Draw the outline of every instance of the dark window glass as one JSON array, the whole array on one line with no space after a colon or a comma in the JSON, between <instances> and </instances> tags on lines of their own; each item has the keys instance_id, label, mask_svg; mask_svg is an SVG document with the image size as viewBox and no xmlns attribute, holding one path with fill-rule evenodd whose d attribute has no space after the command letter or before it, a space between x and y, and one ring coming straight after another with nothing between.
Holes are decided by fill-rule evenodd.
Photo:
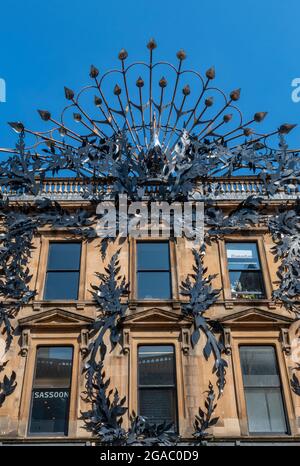
<instances>
[{"instance_id":1,"label":"dark window glass","mask_svg":"<svg viewBox=\"0 0 300 466\"><path fill-rule=\"evenodd\" d=\"M170 269L169 246L169 242L137 242L137 295L139 299L171 299L171 282Z\"/></svg>"},{"instance_id":2,"label":"dark window glass","mask_svg":"<svg viewBox=\"0 0 300 466\"><path fill-rule=\"evenodd\" d=\"M54 242L49 244L49 251L47 269L45 288L44 299L48 300L59 299L74 300L78 299L78 292L80 268L81 244L79 243L66 243L62 242L58 243Z\"/></svg>"},{"instance_id":3,"label":"dark window glass","mask_svg":"<svg viewBox=\"0 0 300 466\"><path fill-rule=\"evenodd\" d=\"M263 280L257 247L257 243L241 243L237 242L233 243L227 242L226 247L227 257L229 272L231 287L231 293L233 298L260 299L265 296Z\"/></svg>"},{"instance_id":4,"label":"dark window glass","mask_svg":"<svg viewBox=\"0 0 300 466\"><path fill-rule=\"evenodd\" d=\"M249 432L254 434L263 433L287 433L287 427L282 395L281 385L274 346L242 346L240 349L240 354L246 403L248 420Z\"/></svg>"},{"instance_id":5,"label":"dark window glass","mask_svg":"<svg viewBox=\"0 0 300 466\"><path fill-rule=\"evenodd\" d=\"M35 374L32 393L31 410L29 433L42 435L46 434L67 435L68 431L68 421L72 365L73 349L70 347L40 347L37 351Z\"/></svg>"},{"instance_id":6,"label":"dark window glass","mask_svg":"<svg viewBox=\"0 0 300 466\"><path fill-rule=\"evenodd\" d=\"M139 401L139 414L148 418L149 422L154 423L161 423L165 421L174 425L176 429L177 417L177 406L176 383L175 362L174 347L165 345L161 346L150 346L140 346L138 352L138 379Z\"/></svg>"}]
</instances>

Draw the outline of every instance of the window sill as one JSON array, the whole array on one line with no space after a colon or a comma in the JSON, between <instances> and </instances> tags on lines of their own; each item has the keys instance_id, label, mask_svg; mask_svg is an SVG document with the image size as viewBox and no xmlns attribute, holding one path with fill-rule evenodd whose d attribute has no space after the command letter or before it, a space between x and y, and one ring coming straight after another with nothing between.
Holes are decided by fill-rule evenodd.
<instances>
[{"instance_id":1,"label":"window sill","mask_svg":"<svg viewBox=\"0 0 300 466\"><path fill-rule=\"evenodd\" d=\"M79 311L82 311L86 308L95 307L95 302L92 300L84 300L36 300L26 306L32 306L34 311L38 311L52 307L63 307L74 308ZM184 299L128 299L127 298L121 303L128 304L129 309L135 310L136 308L141 307L166 306L175 310L181 308L181 304L188 301ZM227 309L232 309L238 306L258 306L270 309L275 309L278 305L272 300L267 298L263 299L236 299L228 298L215 301L214 307L224 306Z\"/></svg>"},{"instance_id":2,"label":"window sill","mask_svg":"<svg viewBox=\"0 0 300 466\"><path fill-rule=\"evenodd\" d=\"M216 304L222 304L224 305L226 309L231 309L236 306L246 305L249 306L255 305L269 307L267 308L272 309L276 308L276 302L272 300L267 298L257 299L250 299L232 298L228 298L224 300L217 301Z\"/></svg>"},{"instance_id":3,"label":"window sill","mask_svg":"<svg viewBox=\"0 0 300 466\"><path fill-rule=\"evenodd\" d=\"M129 309L133 310L137 308L138 307L166 306L172 307L174 309L180 309L180 300L168 299L130 299L132 300L128 300L128 305Z\"/></svg>"},{"instance_id":4,"label":"window sill","mask_svg":"<svg viewBox=\"0 0 300 466\"><path fill-rule=\"evenodd\" d=\"M33 301L33 311L39 311L42 309L52 307L72 307L77 309L78 310L83 310L87 306L93 306L96 304L92 301L84 300L35 300L37 301Z\"/></svg>"},{"instance_id":5,"label":"window sill","mask_svg":"<svg viewBox=\"0 0 300 466\"><path fill-rule=\"evenodd\" d=\"M28 434L26 438L28 440L38 439L39 440L52 439L50 440L59 439L68 439L68 435L63 434L59 434L53 433L54 434L47 433L49 434Z\"/></svg>"},{"instance_id":6,"label":"window sill","mask_svg":"<svg viewBox=\"0 0 300 466\"><path fill-rule=\"evenodd\" d=\"M283 434L277 433L267 433L264 432L260 433L249 433L249 436L246 436L246 438L251 438L255 439L260 438L266 439L264 438L273 439L280 439L284 438L291 437L291 434L287 433L281 433Z\"/></svg>"}]
</instances>

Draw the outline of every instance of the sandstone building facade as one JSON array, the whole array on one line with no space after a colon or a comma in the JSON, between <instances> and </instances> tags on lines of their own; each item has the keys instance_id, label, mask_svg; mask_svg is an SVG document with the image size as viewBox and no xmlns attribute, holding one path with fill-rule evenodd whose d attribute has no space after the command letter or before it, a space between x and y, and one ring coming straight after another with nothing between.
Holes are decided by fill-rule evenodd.
<instances>
[{"instance_id":1,"label":"sandstone building facade","mask_svg":"<svg viewBox=\"0 0 300 466\"><path fill-rule=\"evenodd\" d=\"M17 372L17 386L0 409L0 435L2 443L74 443L85 444L94 440L92 435L84 429L81 413L87 408L82 396L85 389L84 367L89 343L89 329L98 312L91 293L91 285L100 282L95 273L102 273L115 252L120 249L120 272L130 284L129 297L123 299L127 306L126 315L122 323L122 343L105 357L105 371L111 382L126 399L128 411L147 416L155 422L166 420L171 422L183 441L193 439L195 415L204 404L209 380L216 385L216 375L212 372L213 356L203 357L205 338L201 336L198 344L193 348L190 341L192 321L181 313L181 284L192 271L193 263L192 249L185 238L167 239L159 236L143 239L129 237L122 241L117 239L109 244L105 260L100 255L101 238L83 239L66 228L54 228L46 225L35 234L29 265L31 276L30 288L38 290L36 296L21 309L13 323L15 331L9 351L4 353L4 336L0 339L1 363L10 360L2 373ZM263 222L256 226L242 228L207 245L204 263L208 274L214 275L213 288L221 290L218 298L205 315L223 325L224 357L227 362L225 387L214 414L220 419L209 431L211 441L228 444L245 443L300 443L300 398L292 389L290 381L299 358L298 325L295 316L272 298L272 291L278 287L277 264L272 249L275 243ZM259 190L259 181L255 176L223 180L223 192L211 197L213 203L226 212L230 211L254 189ZM90 205L79 196L80 183L73 179L56 179L44 181L44 194L51 189L51 197L70 210ZM283 201L295 202L295 193L282 192L265 203L265 216L272 215ZM14 203L31 203L31 196L20 196ZM123 423L129 423L126 414Z\"/></svg>"}]
</instances>

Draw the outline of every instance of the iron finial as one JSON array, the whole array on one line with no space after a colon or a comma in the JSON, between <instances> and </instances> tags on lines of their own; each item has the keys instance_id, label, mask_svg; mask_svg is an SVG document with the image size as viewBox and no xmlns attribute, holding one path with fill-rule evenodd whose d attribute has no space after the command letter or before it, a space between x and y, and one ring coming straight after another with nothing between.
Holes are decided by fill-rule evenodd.
<instances>
[{"instance_id":1,"label":"iron finial","mask_svg":"<svg viewBox=\"0 0 300 466\"><path fill-rule=\"evenodd\" d=\"M147 44L147 48L150 50L154 50L157 46L157 43L156 42L152 37Z\"/></svg>"},{"instance_id":2,"label":"iron finial","mask_svg":"<svg viewBox=\"0 0 300 466\"><path fill-rule=\"evenodd\" d=\"M9 122L8 124L10 125L15 132L19 133L23 132L25 128L24 129L24 125L20 122Z\"/></svg>"},{"instance_id":3,"label":"iron finial","mask_svg":"<svg viewBox=\"0 0 300 466\"><path fill-rule=\"evenodd\" d=\"M230 97L232 101L236 101L239 100L241 91L241 89L237 89L233 90L230 94Z\"/></svg>"},{"instance_id":4,"label":"iron finial","mask_svg":"<svg viewBox=\"0 0 300 466\"><path fill-rule=\"evenodd\" d=\"M214 79L215 77L215 69L214 67L210 67L206 72L206 77L210 80Z\"/></svg>"},{"instance_id":5,"label":"iron finial","mask_svg":"<svg viewBox=\"0 0 300 466\"><path fill-rule=\"evenodd\" d=\"M186 96L190 94L191 90L190 91L190 87L191 86L187 85L182 89L183 96L184 95Z\"/></svg>"},{"instance_id":6,"label":"iron finial","mask_svg":"<svg viewBox=\"0 0 300 466\"><path fill-rule=\"evenodd\" d=\"M267 114L267 112L257 112L256 114L255 112L254 119L256 122L260 122L263 121L264 117L265 118Z\"/></svg>"},{"instance_id":7,"label":"iron finial","mask_svg":"<svg viewBox=\"0 0 300 466\"><path fill-rule=\"evenodd\" d=\"M284 123L286 124L282 124L279 128L279 130L278 130L280 134L287 134L294 129L297 125L298 124L290 124Z\"/></svg>"},{"instance_id":8,"label":"iron finial","mask_svg":"<svg viewBox=\"0 0 300 466\"><path fill-rule=\"evenodd\" d=\"M45 110L38 110L38 112L40 116L43 119L41 120L48 121L51 117L51 115L49 111Z\"/></svg>"},{"instance_id":9,"label":"iron finial","mask_svg":"<svg viewBox=\"0 0 300 466\"><path fill-rule=\"evenodd\" d=\"M90 77L92 78L96 78L99 74L99 70L93 65L91 65L90 70Z\"/></svg>"},{"instance_id":10,"label":"iron finial","mask_svg":"<svg viewBox=\"0 0 300 466\"><path fill-rule=\"evenodd\" d=\"M165 88L167 85L167 81L165 77L162 77L159 81L159 85L161 88Z\"/></svg>"},{"instance_id":11,"label":"iron finial","mask_svg":"<svg viewBox=\"0 0 300 466\"><path fill-rule=\"evenodd\" d=\"M213 97L208 97L210 98L205 99L205 106L208 107L212 106L213 104Z\"/></svg>"},{"instance_id":12,"label":"iron finial","mask_svg":"<svg viewBox=\"0 0 300 466\"><path fill-rule=\"evenodd\" d=\"M182 49L180 49L177 53L176 55L179 60L181 61L185 59L187 55L186 56L186 52Z\"/></svg>"},{"instance_id":13,"label":"iron finial","mask_svg":"<svg viewBox=\"0 0 300 466\"><path fill-rule=\"evenodd\" d=\"M118 58L123 61L124 60L128 57L128 52L123 48L122 48L118 55Z\"/></svg>"},{"instance_id":14,"label":"iron finial","mask_svg":"<svg viewBox=\"0 0 300 466\"><path fill-rule=\"evenodd\" d=\"M82 118L81 115L82 114L77 113L73 113L73 117L76 122L80 122Z\"/></svg>"},{"instance_id":15,"label":"iron finial","mask_svg":"<svg viewBox=\"0 0 300 466\"><path fill-rule=\"evenodd\" d=\"M231 114L227 114L223 116L223 120L226 124L227 123L231 120L233 115Z\"/></svg>"},{"instance_id":16,"label":"iron finial","mask_svg":"<svg viewBox=\"0 0 300 466\"><path fill-rule=\"evenodd\" d=\"M66 87L64 87L65 95L66 99L68 100L72 100L74 98L74 94L73 90L70 89Z\"/></svg>"},{"instance_id":17,"label":"iron finial","mask_svg":"<svg viewBox=\"0 0 300 466\"><path fill-rule=\"evenodd\" d=\"M136 82L136 86L139 88L143 87L144 85L144 80L140 77L139 76Z\"/></svg>"},{"instance_id":18,"label":"iron finial","mask_svg":"<svg viewBox=\"0 0 300 466\"><path fill-rule=\"evenodd\" d=\"M101 105L102 104L102 100L99 96L95 96L94 99L94 103L97 107Z\"/></svg>"},{"instance_id":19,"label":"iron finial","mask_svg":"<svg viewBox=\"0 0 300 466\"><path fill-rule=\"evenodd\" d=\"M113 91L115 95L119 96L121 93L121 88L117 85L119 84L116 84Z\"/></svg>"}]
</instances>

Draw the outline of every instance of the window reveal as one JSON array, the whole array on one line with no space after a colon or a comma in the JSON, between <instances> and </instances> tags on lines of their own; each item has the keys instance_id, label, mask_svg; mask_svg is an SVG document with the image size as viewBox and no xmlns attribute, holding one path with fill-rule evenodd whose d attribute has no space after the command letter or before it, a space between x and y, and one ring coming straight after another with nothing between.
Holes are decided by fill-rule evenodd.
<instances>
[{"instance_id":1,"label":"window reveal","mask_svg":"<svg viewBox=\"0 0 300 466\"><path fill-rule=\"evenodd\" d=\"M260 299L265 297L264 285L260 262L256 243L234 242L226 242L226 249L229 273L231 288L231 293L233 298L252 299Z\"/></svg>"},{"instance_id":2,"label":"window reveal","mask_svg":"<svg viewBox=\"0 0 300 466\"><path fill-rule=\"evenodd\" d=\"M177 422L177 404L176 381L175 360L174 347L166 345L158 346L145 345L138 348L138 386L139 414L148 418L151 423L161 423L165 421L173 424L175 429Z\"/></svg>"},{"instance_id":3,"label":"window reveal","mask_svg":"<svg viewBox=\"0 0 300 466\"><path fill-rule=\"evenodd\" d=\"M171 299L171 280L170 267L169 246L169 242L137 242L137 295L138 299Z\"/></svg>"},{"instance_id":4,"label":"window reveal","mask_svg":"<svg viewBox=\"0 0 300 466\"><path fill-rule=\"evenodd\" d=\"M49 251L45 286L44 299L49 300L61 299L72 300L78 299L78 293L80 269L81 243L53 242L49 244Z\"/></svg>"},{"instance_id":5,"label":"window reveal","mask_svg":"<svg viewBox=\"0 0 300 466\"><path fill-rule=\"evenodd\" d=\"M36 366L32 392L31 411L29 427L29 433L34 435L41 434L46 434L67 435L68 429L68 421L70 397L70 391L72 367L73 349L70 347L40 347L37 349Z\"/></svg>"},{"instance_id":6,"label":"window reveal","mask_svg":"<svg viewBox=\"0 0 300 466\"><path fill-rule=\"evenodd\" d=\"M287 426L282 393L281 384L276 356L275 348L271 346L240 346L240 355L248 420L249 432L254 434L263 433L276 433L278 434L287 433Z\"/></svg>"}]
</instances>

